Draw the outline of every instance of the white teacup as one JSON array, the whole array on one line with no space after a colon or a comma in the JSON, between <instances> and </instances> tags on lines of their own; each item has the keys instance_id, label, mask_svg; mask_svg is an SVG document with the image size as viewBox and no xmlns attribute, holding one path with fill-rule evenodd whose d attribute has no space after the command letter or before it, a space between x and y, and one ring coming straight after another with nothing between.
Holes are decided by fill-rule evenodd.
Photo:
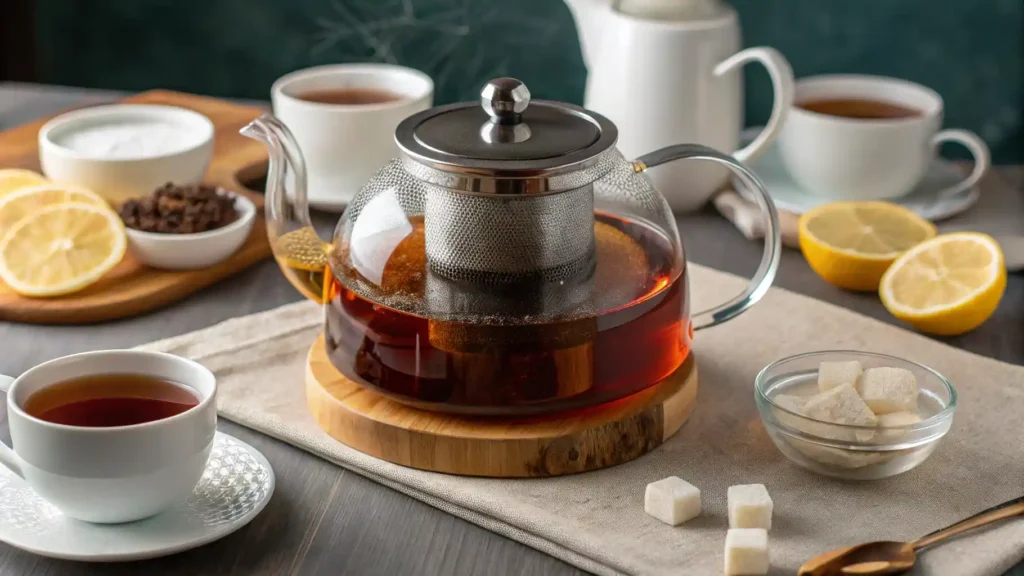
<instances>
[{"instance_id":1,"label":"white teacup","mask_svg":"<svg viewBox=\"0 0 1024 576\"><path fill-rule=\"evenodd\" d=\"M216 383L214 375L206 368L191 360L164 353L128 350L112 350L77 354L53 360L32 368L16 379L0 375L0 390L7 391L7 410L13 449L0 443L0 463L24 479L34 491L69 517L96 523L119 523L147 518L187 499L202 476L213 444L216 427ZM82 427L51 423L27 414L23 408L29 397L40 390L68 380L88 376L119 373L147 375L181 384L193 390L200 403L184 412L167 418L129 426L103 427Z\"/></svg>"},{"instance_id":2,"label":"white teacup","mask_svg":"<svg viewBox=\"0 0 1024 576\"><path fill-rule=\"evenodd\" d=\"M300 70L281 77L272 85L271 94L274 114L290 129L299 144L307 168L307 198L314 207L330 210L340 210L377 171L380 167L399 154L394 138L395 127L406 117L431 107L433 99L433 83L429 76L417 70L394 65L369 63L329 65ZM320 91L352 89L382 90L397 95L399 99L383 102L364 104L321 103L303 99L302 95Z\"/></svg>"},{"instance_id":3,"label":"white teacup","mask_svg":"<svg viewBox=\"0 0 1024 576\"><path fill-rule=\"evenodd\" d=\"M803 78L796 82L794 103L779 139L781 156L792 177L808 193L837 200L876 200L896 198L910 192L926 173L942 142L959 142L970 150L976 162L973 171L964 181L938 193L944 196L956 195L974 187L990 166L990 153L984 141L975 134L962 130L940 130L943 120L943 100L934 90L905 80L877 76L855 75L831 75ZM865 100L893 104L916 111L916 115L897 118L856 118L818 113L801 108L800 104L827 99Z\"/></svg>"}]
</instances>

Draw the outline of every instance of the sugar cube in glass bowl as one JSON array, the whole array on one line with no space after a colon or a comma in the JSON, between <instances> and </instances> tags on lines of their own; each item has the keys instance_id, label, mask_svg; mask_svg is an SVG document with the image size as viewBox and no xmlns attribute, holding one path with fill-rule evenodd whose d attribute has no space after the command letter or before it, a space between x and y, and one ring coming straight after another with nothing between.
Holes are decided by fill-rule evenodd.
<instances>
[{"instance_id":1,"label":"sugar cube in glass bowl","mask_svg":"<svg viewBox=\"0 0 1024 576\"><path fill-rule=\"evenodd\" d=\"M779 450L794 463L820 474L848 479L876 479L896 475L918 466L930 456L950 428L957 401L957 394L953 386L944 376L926 366L894 356L856 351L820 351L784 358L765 367L755 378L755 401L768 435ZM822 393L819 387L820 366L825 363L858 362L864 369L855 388L845 381ZM907 374L913 377L916 400L911 406ZM868 381L868 390L864 392L865 377L878 368L897 369L876 371ZM867 408L854 401L850 387ZM870 409L873 403L879 412Z\"/></svg>"}]
</instances>

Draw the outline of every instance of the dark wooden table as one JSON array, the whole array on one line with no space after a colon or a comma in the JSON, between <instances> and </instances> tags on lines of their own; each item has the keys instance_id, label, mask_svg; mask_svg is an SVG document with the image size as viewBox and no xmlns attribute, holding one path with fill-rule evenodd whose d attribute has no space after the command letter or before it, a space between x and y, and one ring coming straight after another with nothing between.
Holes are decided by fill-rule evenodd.
<instances>
[{"instance_id":1,"label":"dark wooden table","mask_svg":"<svg viewBox=\"0 0 1024 576\"><path fill-rule=\"evenodd\" d=\"M442 512L287 445L223 420L219 427L263 451L277 474L277 491L267 508L248 526L221 541L169 558L126 564L83 564L45 559L0 544L0 575L159 574L304 574L560 574L581 572L558 560ZM41 361L78 351L131 346L205 327L229 318L266 310L300 299L270 260L168 308L141 317L95 325L55 327L0 323L0 373L15 376ZM747 240L710 209L678 220L690 260L737 274L751 275L760 257L761 245ZM998 313L982 327L968 335L946 340L952 345L1011 363L1024 364L1024 275L1013 274ZM120 93L0 83L0 130L75 106L112 101ZM786 250L776 284L895 324L874 296L853 294L835 289L816 278L796 251ZM999 210L1001 205L1019 206L1024 198L1024 169L1004 166L987 181L980 211ZM329 230L336 216L316 215L318 226Z\"/></svg>"}]
</instances>

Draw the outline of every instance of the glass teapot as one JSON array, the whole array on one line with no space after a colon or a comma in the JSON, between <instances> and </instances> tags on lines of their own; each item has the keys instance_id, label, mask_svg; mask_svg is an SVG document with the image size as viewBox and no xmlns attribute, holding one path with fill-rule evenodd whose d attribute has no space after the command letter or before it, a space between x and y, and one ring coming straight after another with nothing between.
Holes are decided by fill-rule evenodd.
<instances>
[{"instance_id":1,"label":"glass teapot","mask_svg":"<svg viewBox=\"0 0 1024 576\"><path fill-rule=\"evenodd\" d=\"M309 218L305 189L306 175L301 152L286 126L270 115L260 116L241 132L266 144L270 158L266 192L268 233L275 257L285 274L304 295L325 305L325 342L331 363L349 379L398 401L431 410L486 415L534 414L580 408L614 400L650 387L678 370L692 370L692 332L730 320L753 305L768 289L780 260L778 215L764 188L747 168L726 155L693 143L669 146L628 162L616 149L617 128L604 116L564 102L532 101L526 85L512 78L497 78L485 85L479 102L441 106L410 116L397 127L395 137L402 154L381 168L346 207L329 244L319 240ZM674 216L644 172L650 167L680 159L702 159L726 165L753 193L764 214L767 239L761 263L746 291L725 303L690 316L685 258Z\"/></svg>"}]
</instances>

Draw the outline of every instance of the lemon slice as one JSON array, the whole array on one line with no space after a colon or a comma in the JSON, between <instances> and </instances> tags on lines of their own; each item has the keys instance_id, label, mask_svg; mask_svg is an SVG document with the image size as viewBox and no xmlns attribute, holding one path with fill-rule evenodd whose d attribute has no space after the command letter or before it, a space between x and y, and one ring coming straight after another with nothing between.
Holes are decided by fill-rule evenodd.
<instances>
[{"instance_id":1,"label":"lemon slice","mask_svg":"<svg viewBox=\"0 0 1024 576\"><path fill-rule=\"evenodd\" d=\"M899 257L882 277L879 293L883 304L894 316L924 332L937 335L956 335L972 330L989 318L997 308L1006 287L1007 277L1003 254L997 242L988 235L966 232L942 235L920 244Z\"/></svg>"},{"instance_id":2,"label":"lemon slice","mask_svg":"<svg viewBox=\"0 0 1024 576\"><path fill-rule=\"evenodd\" d=\"M53 183L26 187L0 197L0 236L22 219L50 205L66 203L84 203L104 207L108 206L102 198L90 190L77 186Z\"/></svg>"},{"instance_id":3,"label":"lemon slice","mask_svg":"<svg viewBox=\"0 0 1024 576\"><path fill-rule=\"evenodd\" d=\"M0 169L0 198L16 190L26 187L45 183L47 180L41 175L33 171L21 169Z\"/></svg>"},{"instance_id":4,"label":"lemon slice","mask_svg":"<svg viewBox=\"0 0 1024 576\"><path fill-rule=\"evenodd\" d=\"M41 297L57 296L77 291L93 283L120 262L126 251L126 236L123 224L118 215L108 208L82 203L70 203L49 206L20 221L0 237L0 277L10 288L23 295Z\"/></svg>"},{"instance_id":5,"label":"lemon slice","mask_svg":"<svg viewBox=\"0 0 1024 576\"><path fill-rule=\"evenodd\" d=\"M833 285L852 290L877 291L883 273L900 254L923 241L935 236L936 230L933 224L902 206L884 202L838 202L820 206L803 214L799 221L799 243L804 256L811 268L820 276Z\"/></svg>"}]
</instances>

